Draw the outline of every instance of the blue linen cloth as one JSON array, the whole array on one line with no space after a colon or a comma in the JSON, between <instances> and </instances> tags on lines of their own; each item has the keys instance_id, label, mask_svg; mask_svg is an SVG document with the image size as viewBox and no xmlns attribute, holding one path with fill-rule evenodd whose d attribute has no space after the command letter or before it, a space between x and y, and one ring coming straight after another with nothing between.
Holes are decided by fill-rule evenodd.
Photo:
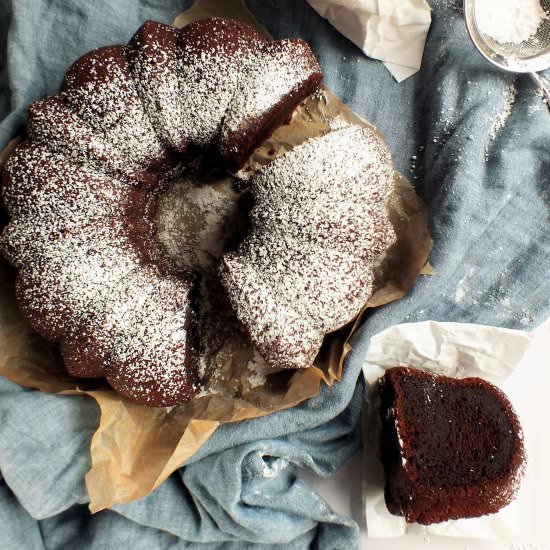
<instances>
[{"instance_id":1,"label":"blue linen cloth","mask_svg":"<svg viewBox=\"0 0 550 550\"><path fill-rule=\"evenodd\" d=\"M188 464L145 499L90 516L83 478L89 467L89 442L99 418L94 401L85 397L59 397L23 389L0 377L0 547L9 549L106 548L164 549L197 548L346 548L358 545L357 526L351 519L337 515L295 474L295 466L307 468L328 477L356 452L360 445L359 423L363 386L358 374L370 337L394 323L429 319L481 323L530 330L550 314L550 243L548 230L550 198L550 118L529 77L501 73L481 59L467 38L459 0L432 0L433 20L420 73L398 85L379 61L368 59L301 0L248 0L250 9L275 38L294 36L305 38L312 46L324 70L326 84L354 110L377 125L386 136L398 168L412 179L417 191L429 206L434 247L430 260L436 271L435 277L421 277L408 297L370 313L359 331L341 383L296 408L264 418L221 427ZM168 23L191 2L140 0L0 0L0 148L24 129L25 105L56 90L68 65L85 52L108 43L125 43L146 18Z\"/></svg>"}]
</instances>

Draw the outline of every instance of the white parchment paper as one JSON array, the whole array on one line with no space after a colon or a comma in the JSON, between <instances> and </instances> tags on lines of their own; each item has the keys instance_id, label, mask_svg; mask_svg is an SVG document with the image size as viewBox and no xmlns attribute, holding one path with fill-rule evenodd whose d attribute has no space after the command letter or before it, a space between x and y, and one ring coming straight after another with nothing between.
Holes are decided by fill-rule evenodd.
<instances>
[{"instance_id":1,"label":"white parchment paper","mask_svg":"<svg viewBox=\"0 0 550 550\"><path fill-rule=\"evenodd\" d=\"M306 0L323 17L327 19L335 28L360 48L369 57L381 60L394 77L399 82L416 73L421 65L426 38L431 22L431 9L426 0Z\"/></svg>"},{"instance_id":2,"label":"white parchment paper","mask_svg":"<svg viewBox=\"0 0 550 550\"><path fill-rule=\"evenodd\" d=\"M362 369L367 383L365 424L364 485L364 507L369 538L381 538L401 536L407 533L500 540L531 540L535 531L543 533L545 523L550 531L550 523L537 504L543 502L543 492L550 488L550 475L544 476L549 467L542 461L550 452L550 436L542 435L541 410L547 410L544 399L548 388L542 377L537 385L536 377L540 375L550 378L550 322L531 333L487 326L427 321L420 323L397 325L373 337ZM474 376L488 380L505 391L519 416L524 432L528 462L525 477L517 497L512 503L496 514L476 518L451 521L426 526L406 523L404 518L389 514L384 501L384 474L380 458L380 427L377 380L389 367L405 365L459 378Z\"/></svg>"}]
</instances>

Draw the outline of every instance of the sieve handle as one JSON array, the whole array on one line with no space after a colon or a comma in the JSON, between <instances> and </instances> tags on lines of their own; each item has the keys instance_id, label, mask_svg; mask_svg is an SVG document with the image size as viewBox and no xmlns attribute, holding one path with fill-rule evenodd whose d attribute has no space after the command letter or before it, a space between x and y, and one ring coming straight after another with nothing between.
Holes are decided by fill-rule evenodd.
<instances>
[{"instance_id":1,"label":"sieve handle","mask_svg":"<svg viewBox=\"0 0 550 550\"><path fill-rule=\"evenodd\" d=\"M550 90L542 77L536 73L532 71L531 75L540 88L544 97L545 102L550 113Z\"/></svg>"}]
</instances>

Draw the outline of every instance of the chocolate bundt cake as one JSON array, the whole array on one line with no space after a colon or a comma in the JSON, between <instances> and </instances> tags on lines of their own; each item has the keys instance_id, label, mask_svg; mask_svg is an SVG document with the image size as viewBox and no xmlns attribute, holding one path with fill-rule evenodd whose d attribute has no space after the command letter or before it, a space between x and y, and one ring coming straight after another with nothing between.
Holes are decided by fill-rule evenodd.
<instances>
[{"instance_id":1,"label":"chocolate bundt cake","mask_svg":"<svg viewBox=\"0 0 550 550\"><path fill-rule=\"evenodd\" d=\"M393 189L394 173L389 153L381 138L370 129L357 125L349 125L308 141L275 160L254 174L250 180L250 189L254 199L254 206L250 215L250 231L237 250L224 255L220 268L221 277L236 315L247 330L257 350L273 368L301 368L311 366L326 334L341 327L356 317L374 290L376 266L396 237L386 211L388 198Z\"/></svg>"},{"instance_id":2,"label":"chocolate bundt cake","mask_svg":"<svg viewBox=\"0 0 550 550\"><path fill-rule=\"evenodd\" d=\"M397 367L388 370L379 382L383 428L382 439L382 458L386 475L385 498L390 513L405 516L407 521L428 524L454 519L476 517L497 512L514 498L523 472L525 457L521 427L509 401L498 388L479 378L454 379L411 368Z\"/></svg>"},{"instance_id":3,"label":"chocolate bundt cake","mask_svg":"<svg viewBox=\"0 0 550 550\"><path fill-rule=\"evenodd\" d=\"M45 337L58 342L69 373L82 377L105 377L114 389L135 402L153 406L172 406L195 396L201 387L194 356L193 276L179 271L161 250L156 238L155 214L158 197L176 173L200 153L233 170L238 169L257 145L278 125L290 117L295 107L318 87L322 76L311 50L299 39L271 43L253 29L241 22L214 18L198 21L181 30L147 21L126 46L109 46L87 53L68 69L58 95L34 103L29 107L28 140L17 148L6 163L2 193L11 220L0 238L0 249L18 270L16 292L21 309L32 326Z\"/></svg>"}]
</instances>

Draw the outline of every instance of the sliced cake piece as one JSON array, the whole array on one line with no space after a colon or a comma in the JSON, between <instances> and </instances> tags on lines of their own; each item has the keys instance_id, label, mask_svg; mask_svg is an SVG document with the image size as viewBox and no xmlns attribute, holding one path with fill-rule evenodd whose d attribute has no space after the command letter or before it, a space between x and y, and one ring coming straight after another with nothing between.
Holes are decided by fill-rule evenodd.
<instances>
[{"instance_id":1,"label":"sliced cake piece","mask_svg":"<svg viewBox=\"0 0 550 550\"><path fill-rule=\"evenodd\" d=\"M254 199L249 232L236 251L228 252L222 259L220 266L221 279L236 315L250 336L256 348L271 367L278 368L305 368L311 366L321 346L324 336L354 319L376 289L376 272L387 250L395 240L395 234L386 210L386 204L393 189L393 170L390 156L380 137L371 130L357 125L350 125L306 142L270 163L253 175L250 180L250 190ZM325 200L326 187L331 187L333 200ZM349 216L350 210L354 210L358 216Z\"/></svg>"},{"instance_id":2,"label":"sliced cake piece","mask_svg":"<svg viewBox=\"0 0 550 550\"><path fill-rule=\"evenodd\" d=\"M236 91L230 103L222 125L219 146L222 157L232 170L240 168L252 151L262 143L277 127L289 120L297 105L316 90L322 79L322 74L316 59L307 43L299 39L286 39L263 44L253 58L243 65Z\"/></svg>"},{"instance_id":3,"label":"sliced cake piece","mask_svg":"<svg viewBox=\"0 0 550 550\"><path fill-rule=\"evenodd\" d=\"M407 522L429 524L455 519L481 516L497 512L514 498L523 472L525 460L522 431L517 417L510 403L501 390L479 378L455 379L405 367L397 367L388 370L379 381L383 429L382 440L382 459L386 476L385 498L389 511L394 514L405 516Z\"/></svg>"}]
</instances>

